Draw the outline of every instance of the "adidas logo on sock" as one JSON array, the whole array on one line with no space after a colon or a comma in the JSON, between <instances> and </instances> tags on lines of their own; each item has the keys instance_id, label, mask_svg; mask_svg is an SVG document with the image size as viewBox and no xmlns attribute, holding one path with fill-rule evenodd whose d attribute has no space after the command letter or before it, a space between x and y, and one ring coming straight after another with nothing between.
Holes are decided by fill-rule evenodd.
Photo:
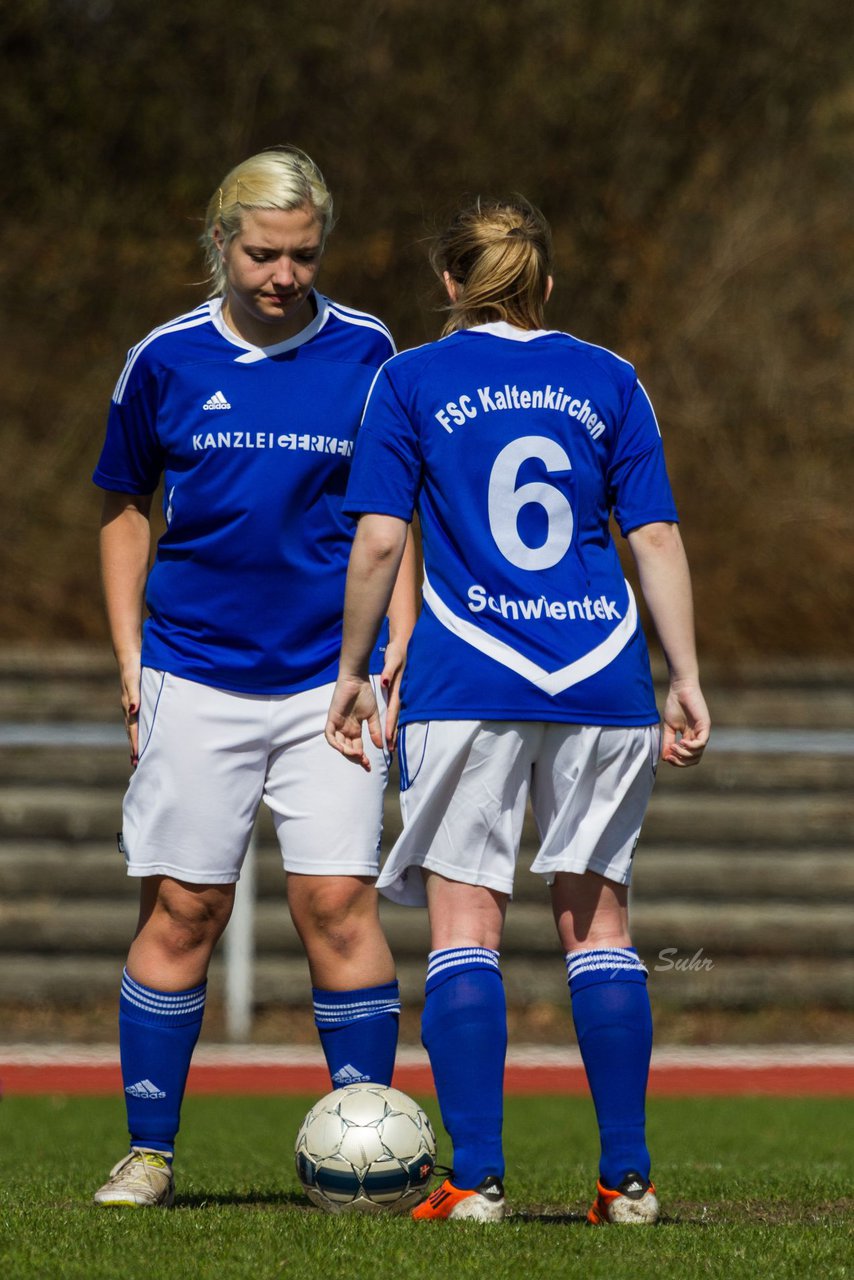
<instances>
[{"instance_id":1,"label":"adidas logo on sock","mask_svg":"<svg viewBox=\"0 0 854 1280\"><path fill-rule=\"evenodd\" d=\"M209 398L203 406L203 410L207 411L214 410L227 410L232 407L221 391L217 391Z\"/></svg>"},{"instance_id":2,"label":"adidas logo on sock","mask_svg":"<svg viewBox=\"0 0 854 1280\"><path fill-rule=\"evenodd\" d=\"M369 1081L370 1077L360 1072L350 1064L347 1064L332 1075L332 1080L333 1084L340 1086Z\"/></svg>"},{"instance_id":3,"label":"adidas logo on sock","mask_svg":"<svg viewBox=\"0 0 854 1280\"><path fill-rule=\"evenodd\" d=\"M148 1079L144 1079L126 1088L125 1092L135 1098L153 1100L162 1099L166 1097L166 1093L160 1089Z\"/></svg>"}]
</instances>

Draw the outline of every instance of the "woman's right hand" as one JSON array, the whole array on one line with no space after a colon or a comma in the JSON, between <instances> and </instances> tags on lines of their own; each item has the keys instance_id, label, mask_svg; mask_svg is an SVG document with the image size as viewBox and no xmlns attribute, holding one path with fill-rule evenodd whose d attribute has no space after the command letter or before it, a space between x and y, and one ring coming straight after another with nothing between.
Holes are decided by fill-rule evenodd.
<instances>
[{"instance_id":1,"label":"woman's right hand","mask_svg":"<svg viewBox=\"0 0 854 1280\"><path fill-rule=\"evenodd\" d=\"M152 495L137 495L108 491L104 495L101 520L100 543L102 579L113 650L118 663L123 712L130 748L131 763L134 768L138 761L138 722L140 695L143 602L148 566L150 539L149 519Z\"/></svg>"}]
</instances>

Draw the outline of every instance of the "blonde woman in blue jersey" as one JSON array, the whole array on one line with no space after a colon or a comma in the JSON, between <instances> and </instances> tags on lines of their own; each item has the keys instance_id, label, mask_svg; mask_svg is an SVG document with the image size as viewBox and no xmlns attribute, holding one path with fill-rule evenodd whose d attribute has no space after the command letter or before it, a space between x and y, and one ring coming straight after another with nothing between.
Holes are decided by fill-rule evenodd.
<instances>
[{"instance_id":1,"label":"blonde woman in blue jersey","mask_svg":"<svg viewBox=\"0 0 854 1280\"><path fill-rule=\"evenodd\" d=\"M442 340L392 358L377 375L360 431L344 509L361 518L350 558L340 670L326 730L329 743L366 770L382 733L368 660L417 508L424 545L423 607L413 635L403 685L399 753L404 830L378 880L380 890L399 903L428 905L432 937L422 1029L454 1154L452 1174L412 1215L418 1219L501 1220L505 1211L501 1133L506 1014L498 953L529 794L541 842L532 869L546 878L567 970L574 1022L599 1124L602 1157L590 1222L650 1224L659 1216L645 1139L645 1096L652 1037L645 967L630 942L627 896L632 860L660 757L680 769L698 763L709 736L709 717L699 684L690 582L655 415L631 365L611 352L545 327L543 312L552 287L550 233L542 214L525 202L477 202L460 213L436 245L433 262L447 289L450 314ZM671 676L660 730L644 636L608 525L612 513L628 541Z\"/></svg>"},{"instance_id":2,"label":"blonde woman in blue jersey","mask_svg":"<svg viewBox=\"0 0 854 1280\"><path fill-rule=\"evenodd\" d=\"M140 916L120 988L120 1046L131 1147L94 1197L97 1204L167 1206L174 1200L172 1160L186 1078L202 1019L209 961L232 910L235 888L260 801L271 808L287 875L289 910L306 950L314 991L315 1017L334 1086L364 1079L391 1082L400 1004L393 961L380 927L375 888L387 754L394 744L399 679L415 607L411 560L401 574L385 632L368 665L388 710L383 741L373 752L374 774L357 786L346 761L334 768L322 734L340 645L345 572L355 524L341 510L356 430L374 373L395 349L382 323L318 293L317 276L332 218L332 200L317 166L297 148L284 147L251 157L226 175L209 203L203 240L213 283L210 300L156 329L131 350L115 391L95 481L104 491L101 549L107 612L119 670L134 773L124 803L121 845L130 875L141 878ZM149 575L151 498L162 480L165 525Z\"/></svg>"}]
</instances>

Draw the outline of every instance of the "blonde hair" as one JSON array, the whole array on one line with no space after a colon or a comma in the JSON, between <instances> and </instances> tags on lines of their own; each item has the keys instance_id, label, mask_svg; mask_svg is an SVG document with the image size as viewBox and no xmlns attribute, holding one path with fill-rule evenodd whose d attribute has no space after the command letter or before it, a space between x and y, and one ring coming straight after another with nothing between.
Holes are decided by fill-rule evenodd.
<instances>
[{"instance_id":1,"label":"blonde hair","mask_svg":"<svg viewBox=\"0 0 854 1280\"><path fill-rule=\"evenodd\" d=\"M207 207L204 230L201 241L209 271L210 298L225 294L226 274L220 250L214 238L214 229L219 227L226 245L240 232L244 211L255 209L287 211L308 206L314 211L321 226L321 250L333 225L333 201L320 170L307 154L292 145L267 149L247 159L230 171L214 193Z\"/></svg>"},{"instance_id":2,"label":"blonde hair","mask_svg":"<svg viewBox=\"0 0 854 1280\"><path fill-rule=\"evenodd\" d=\"M431 251L431 263L440 279L447 271L456 286L457 297L448 306L449 315L442 330L443 336L460 329L499 320L527 329L543 328L544 308L552 266L551 232L544 215L524 198L516 197L509 201L478 199L458 212L446 230L436 238Z\"/></svg>"}]
</instances>

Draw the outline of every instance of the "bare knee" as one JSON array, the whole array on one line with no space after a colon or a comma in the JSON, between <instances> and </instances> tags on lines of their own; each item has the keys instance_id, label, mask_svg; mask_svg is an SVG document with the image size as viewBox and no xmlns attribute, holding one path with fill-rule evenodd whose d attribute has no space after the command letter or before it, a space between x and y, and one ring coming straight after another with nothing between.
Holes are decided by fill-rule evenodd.
<instances>
[{"instance_id":1,"label":"bare knee","mask_svg":"<svg viewBox=\"0 0 854 1280\"><path fill-rule=\"evenodd\" d=\"M625 948L632 946L628 918L628 887L591 872L582 874L558 873L552 887L552 900L554 916L562 946L565 951L584 950L611 947Z\"/></svg>"},{"instance_id":2,"label":"bare knee","mask_svg":"<svg viewBox=\"0 0 854 1280\"><path fill-rule=\"evenodd\" d=\"M137 938L145 935L150 943L179 958L198 951L211 951L221 935L230 917L234 895L234 885L196 886L163 878L149 893L147 903L144 895Z\"/></svg>"},{"instance_id":3,"label":"bare knee","mask_svg":"<svg viewBox=\"0 0 854 1280\"><path fill-rule=\"evenodd\" d=\"M508 895L482 885L472 885L452 880L428 870L424 874L431 928L431 945L434 950L471 946L496 950L500 948L508 899Z\"/></svg>"},{"instance_id":4,"label":"bare knee","mask_svg":"<svg viewBox=\"0 0 854 1280\"><path fill-rule=\"evenodd\" d=\"M298 876L290 875L288 892L289 908L295 926L307 950L314 951L319 947L343 959L349 959L364 943L366 939L380 930L376 891L370 881L356 877Z\"/></svg>"}]
</instances>

